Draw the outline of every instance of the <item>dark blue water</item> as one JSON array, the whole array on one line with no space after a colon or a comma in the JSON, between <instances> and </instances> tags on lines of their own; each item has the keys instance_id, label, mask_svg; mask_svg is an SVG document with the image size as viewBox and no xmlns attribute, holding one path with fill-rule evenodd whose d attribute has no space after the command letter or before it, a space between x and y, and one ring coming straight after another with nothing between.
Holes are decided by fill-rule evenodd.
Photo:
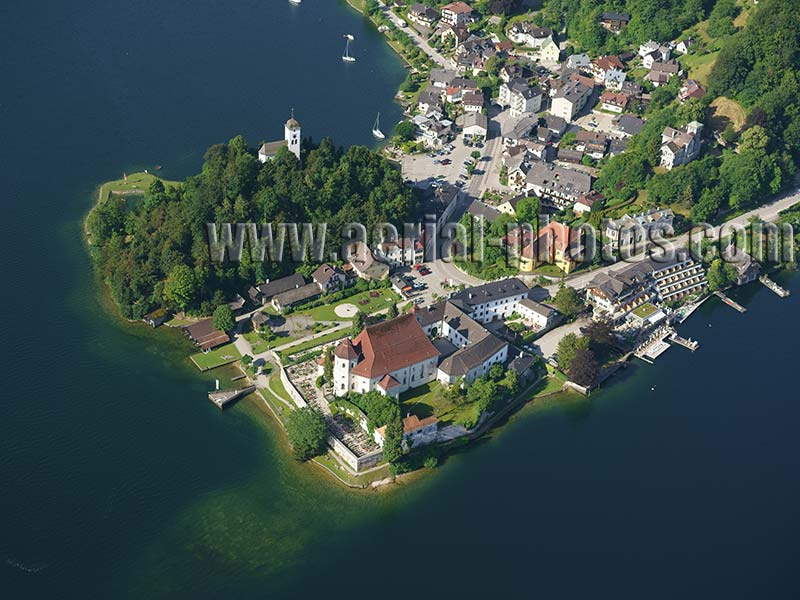
<instances>
[{"instance_id":1,"label":"dark blue water","mask_svg":"<svg viewBox=\"0 0 800 600\"><path fill-rule=\"evenodd\" d=\"M501 430L413 484L382 494L351 493L288 457L283 436L260 406L246 401L222 414L203 398L208 385L185 360L190 348L180 335L122 323L113 315L92 275L79 229L96 184L137 168L164 165L164 177L178 179L198 170L206 147L240 133L253 142L278 138L292 106L307 136L333 135L338 144L368 143L376 111L390 124L400 116L391 98L404 73L399 61L364 20L339 1L305 0L299 9L283 1L112 2L6 3L0 10L0 178L3 194L3 332L0 448L0 590L12 598L161 597L256 597L451 596L674 598L795 598L800 494L796 359L800 278L785 276L792 298L782 300L758 284L742 292L745 316L711 300L681 330L702 342L698 353L672 348L653 366L637 365L589 401L558 398L546 406L526 408ZM341 64L342 33L354 33L356 65Z\"/></svg>"}]
</instances>

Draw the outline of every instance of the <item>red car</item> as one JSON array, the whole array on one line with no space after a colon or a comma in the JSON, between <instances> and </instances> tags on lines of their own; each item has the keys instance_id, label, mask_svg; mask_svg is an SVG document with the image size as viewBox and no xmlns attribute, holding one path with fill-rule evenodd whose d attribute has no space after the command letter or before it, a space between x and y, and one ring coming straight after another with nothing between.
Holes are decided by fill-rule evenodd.
<instances>
[{"instance_id":1,"label":"red car","mask_svg":"<svg viewBox=\"0 0 800 600\"><path fill-rule=\"evenodd\" d=\"M423 267L419 269L419 273L424 276L426 276L430 274L431 272L431 270L426 267Z\"/></svg>"}]
</instances>

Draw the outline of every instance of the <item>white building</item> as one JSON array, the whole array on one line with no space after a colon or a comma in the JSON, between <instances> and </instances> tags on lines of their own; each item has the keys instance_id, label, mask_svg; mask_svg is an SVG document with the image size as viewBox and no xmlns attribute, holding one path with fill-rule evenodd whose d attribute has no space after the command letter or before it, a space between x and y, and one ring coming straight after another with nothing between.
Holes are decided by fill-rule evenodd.
<instances>
[{"instance_id":1,"label":"white building","mask_svg":"<svg viewBox=\"0 0 800 600\"><path fill-rule=\"evenodd\" d=\"M280 148L286 147L300 160L301 142L301 128L299 123L294 117L294 110L292 109L290 118L285 124L285 135L284 140L280 141L263 143L259 150L258 158L261 163L265 163L274 158Z\"/></svg>"},{"instance_id":2,"label":"white building","mask_svg":"<svg viewBox=\"0 0 800 600\"><path fill-rule=\"evenodd\" d=\"M543 96L543 92L537 87L532 87L523 79L515 79L508 83L500 84L498 101L502 106L510 108L510 117L517 118L529 113L535 113L540 110Z\"/></svg>"},{"instance_id":3,"label":"white building","mask_svg":"<svg viewBox=\"0 0 800 600\"><path fill-rule=\"evenodd\" d=\"M700 154L702 130L703 125L695 120L680 129L667 127L662 134L661 157L661 166L670 169L676 166L687 164L696 158Z\"/></svg>"},{"instance_id":4,"label":"white building","mask_svg":"<svg viewBox=\"0 0 800 600\"><path fill-rule=\"evenodd\" d=\"M355 339L346 338L337 345L334 351L334 369L333 384L335 396L345 396L348 392L365 393L375 390L396 398L402 392L435 380L437 376L437 364L440 353L427 337L413 314L404 314L394 319L366 327Z\"/></svg>"}]
</instances>

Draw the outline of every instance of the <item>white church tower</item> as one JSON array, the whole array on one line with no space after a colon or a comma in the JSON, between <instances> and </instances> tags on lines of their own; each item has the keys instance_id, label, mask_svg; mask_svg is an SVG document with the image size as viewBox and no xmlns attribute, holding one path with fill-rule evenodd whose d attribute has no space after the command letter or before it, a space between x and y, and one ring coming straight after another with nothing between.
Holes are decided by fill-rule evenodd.
<instances>
[{"instance_id":1,"label":"white church tower","mask_svg":"<svg viewBox=\"0 0 800 600\"><path fill-rule=\"evenodd\" d=\"M288 149L296 156L298 160L300 159L301 139L301 128L299 122L294 117L294 110L292 109L290 118L285 125L285 139L288 145Z\"/></svg>"}]
</instances>

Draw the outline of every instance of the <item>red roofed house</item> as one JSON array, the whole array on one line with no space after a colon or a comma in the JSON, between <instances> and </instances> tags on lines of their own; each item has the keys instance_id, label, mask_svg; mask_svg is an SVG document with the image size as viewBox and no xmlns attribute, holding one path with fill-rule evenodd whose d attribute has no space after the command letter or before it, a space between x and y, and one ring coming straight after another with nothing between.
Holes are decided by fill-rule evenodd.
<instances>
[{"instance_id":1,"label":"red roofed house","mask_svg":"<svg viewBox=\"0 0 800 600\"><path fill-rule=\"evenodd\" d=\"M454 2L441 7L441 13L442 21L453 26L466 25L470 21L473 9L467 4L463 2Z\"/></svg>"},{"instance_id":2,"label":"red roofed house","mask_svg":"<svg viewBox=\"0 0 800 600\"><path fill-rule=\"evenodd\" d=\"M519 258L519 264L521 272L531 272L542 263L554 264L566 273L570 273L575 267L575 261L569 253L572 238L570 227L557 221L553 221L539 230L537 238L523 248Z\"/></svg>"},{"instance_id":3,"label":"red roofed house","mask_svg":"<svg viewBox=\"0 0 800 600\"><path fill-rule=\"evenodd\" d=\"M367 393L373 390L395 397L408 389L420 386L436 379L439 352L430 341L413 314L405 314L394 319L367 327L352 341L348 338L339 343L334 350L334 391L336 396L343 396L350 392Z\"/></svg>"},{"instance_id":4,"label":"red roofed house","mask_svg":"<svg viewBox=\"0 0 800 600\"><path fill-rule=\"evenodd\" d=\"M430 416L420 420L416 415L409 414L406 418L402 419L403 429L403 442L405 446L412 447L435 441L435 438L438 426L438 419L434 416ZM385 441L386 429L386 425L375 429L373 436L376 443L382 448Z\"/></svg>"},{"instance_id":5,"label":"red roofed house","mask_svg":"<svg viewBox=\"0 0 800 600\"><path fill-rule=\"evenodd\" d=\"M605 110L618 113L622 113L625 109L628 102L628 98L625 94L612 92L613 91L606 91L601 95L600 99L602 107Z\"/></svg>"},{"instance_id":6,"label":"red roofed house","mask_svg":"<svg viewBox=\"0 0 800 600\"><path fill-rule=\"evenodd\" d=\"M682 103L689 99L701 99L706 93L706 88L697 81L690 79L684 83L679 92L678 97Z\"/></svg>"}]
</instances>

